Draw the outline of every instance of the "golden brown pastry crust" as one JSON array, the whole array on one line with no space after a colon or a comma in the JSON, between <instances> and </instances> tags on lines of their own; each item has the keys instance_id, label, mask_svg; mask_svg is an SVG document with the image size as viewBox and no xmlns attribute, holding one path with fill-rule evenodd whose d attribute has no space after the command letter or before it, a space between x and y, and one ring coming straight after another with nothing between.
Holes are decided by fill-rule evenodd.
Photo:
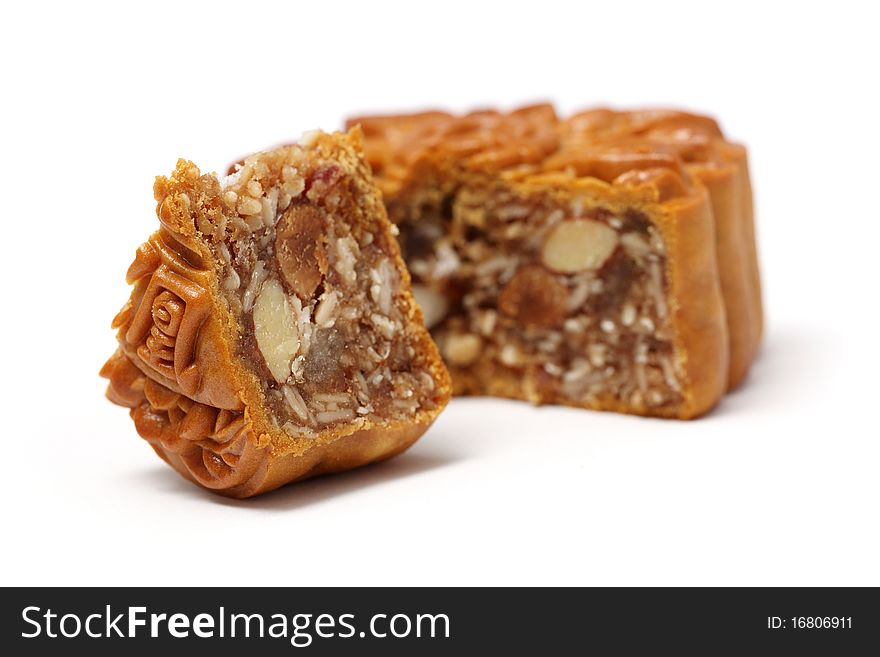
<instances>
[{"instance_id":1,"label":"golden brown pastry crust","mask_svg":"<svg viewBox=\"0 0 880 657\"><path fill-rule=\"evenodd\" d=\"M667 268L680 363L687 369L686 400L674 411L638 408L607 397L588 406L628 412L693 417L713 406L724 392L742 381L756 353L761 333L761 299L752 221L751 194L744 148L726 142L714 119L675 111L618 112L604 109L584 111L561 121L549 105L536 105L506 113L483 111L459 117L437 111L405 116L353 118L347 124L364 126L366 151L394 222L419 221L419 210L412 197L425 198L425 188L434 188L438 199L475 180L503 180L513 190L557 189L561 194L590 191L605 206L642 208L658 226L669 249ZM450 366L456 394L488 394L549 403L568 403L523 386L505 368L485 359L465 368Z\"/></svg>"},{"instance_id":2,"label":"golden brown pastry crust","mask_svg":"<svg viewBox=\"0 0 880 657\"><path fill-rule=\"evenodd\" d=\"M181 160L170 178L156 178L155 193L161 227L139 250L126 278L133 287L131 298L112 323L118 331L119 348L100 372L110 381L107 395L115 403L130 408L137 430L164 460L193 482L229 497L246 497L271 490L286 483L316 475L348 469L392 457L409 447L430 425L450 398L450 381L409 290L409 278L361 152L360 133L355 130L346 135L317 135L306 149L302 167L331 162L346 174L363 217L371 218L389 249L388 254L400 277L399 302L403 304L407 321L404 331L436 385L431 407L416 410L407 420L374 421L364 416L355 422L329 427L309 439L291 436L272 422L258 377L237 352L243 332L221 289L221 265L210 246L220 230L233 231L234 210L224 205L217 176L201 174L194 164Z\"/></svg>"},{"instance_id":3,"label":"golden brown pastry crust","mask_svg":"<svg viewBox=\"0 0 880 657\"><path fill-rule=\"evenodd\" d=\"M235 412L196 402L163 386L145 375L120 349L103 367L101 375L109 379L108 398L115 403L129 408L137 431L153 448L159 456L192 482L229 497L244 498L269 491L291 482L350 469L391 458L406 450L430 427L432 419L360 430L332 441L320 443L303 452L272 451L271 437L257 435L247 412Z\"/></svg>"}]
</instances>

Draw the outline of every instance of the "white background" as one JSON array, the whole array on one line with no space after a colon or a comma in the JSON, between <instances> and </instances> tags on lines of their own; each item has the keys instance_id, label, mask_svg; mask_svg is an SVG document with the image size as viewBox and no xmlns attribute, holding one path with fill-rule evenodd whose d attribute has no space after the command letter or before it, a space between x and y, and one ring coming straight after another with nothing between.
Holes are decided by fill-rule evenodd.
<instances>
[{"instance_id":1,"label":"white background","mask_svg":"<svg viewBox=\"0 0 880 657\"><path fill-rule=\"evenodd\" d=\"M865 13L871 3L599 3L459 3L447 1L430 6L419 3L207 3L191 10L188 3L7 4L0 26L2 65L2 378L3 382L1 584L578 584L879 585L880 432L877 427L880 240L876 17ZM478 399L456 400L415 448L392 462L295 486L247 502L230 501L198 490L162 463L136 434L125 410L106 402L97 372L116 344L109 322L129 294L123 277L136 248L156 226L151 180L184 156L212 171L250 151L294 138L307 128L335 129L352 112L514 105L546 98L565 111L596 104L677 106L716 114L730 136L751 149L768 323L763 351L747 383L704 420L681 423Z\"/></svg>"}]
</instances>

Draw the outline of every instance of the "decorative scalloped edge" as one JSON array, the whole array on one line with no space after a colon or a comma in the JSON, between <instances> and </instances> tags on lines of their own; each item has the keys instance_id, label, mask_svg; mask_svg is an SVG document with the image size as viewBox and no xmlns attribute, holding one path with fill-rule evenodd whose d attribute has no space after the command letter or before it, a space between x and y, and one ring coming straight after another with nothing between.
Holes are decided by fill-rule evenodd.
<instances>
[{"instance_id":1,"label":"decorative scalloped edge","mask_svg":"<svg viewBox=\"0 0 880 657\"><path fill-rule=\"evenodd\" d=\"M458 116L443 112L427 112L411 115L350 118L346 126L361 125L364 131L369 161L386 195L393 195L407 186L409 176L425 162L483 172L516 171L521 178L555 172L565 173L574 179L594 178L615 186L650 189L649 193L660 203L696 194L685 165L691 162L723 162L724 155L716 146L724 141L716 122L711 118L670 110L652 110L628 112L600 109L583 111L561 121L550 104L523 107L506 113L486 109Z\"/></svg>"},{"instance_id":2,"label":"decorative scalloped edge","mask_svg":"<svg viewBox=\"0 0 880 657\"><path fill-rule=\"evenodd\" d=\"M137 366L166 387L202 403L232 410L240 410L242 406L232 372L205 372L206 363L213 363L224 350L221 338L222 328L212 312L212 302L209 292L211 273L205 260L181 243L168 229L163 227L138 249L134 261L127 272L127 281L134 285L130 298L111 325L118 330L118 340L123 351Z\"/></svg>"},{"instance_id":3,"label":"decorative scalloped edge","mask_svg":"<svg viewBox=\"0 0 880 657\"><path fill-rule=\"evenodd\" d=\"M204 487L216 490L223 490L244 486L266 469L270 451L268 446L260 446L251 424L243 412L221 409L197 402L164 386L144 374L120 349L105 363L100 375L110 380L107 395L113 403L130 408L130 413L138 432L166 461L179 460L185 468L185 474Z\"/></svg>"}]
</instances>

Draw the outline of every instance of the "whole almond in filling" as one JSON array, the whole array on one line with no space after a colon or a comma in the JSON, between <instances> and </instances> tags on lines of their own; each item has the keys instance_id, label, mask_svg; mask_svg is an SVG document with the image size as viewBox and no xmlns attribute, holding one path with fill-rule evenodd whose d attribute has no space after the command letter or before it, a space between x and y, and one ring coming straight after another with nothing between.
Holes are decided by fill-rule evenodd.
<instances>
[{"instance_id":1,"label":"whole almond in filling","mask_svg":"<svg viewBox=\"0 0 880 657\"><path fill-rule=\"evenodd\" d=\"M412 287L412 292L416 301L422 309L425 326L431 328L441 322L445 317L449 309L449 305L446 297L436 290L432 288L422 285L414 284Z\"/></svg>"},{"instance_id":2,"label":"whole almond in filling","mask_svg":"<svg viewBox=\"0 0 880 657\"><path fill-rule=\"evenodd\" d=\"M258 347L274 379L279 382L285 382L291 373L291 363L299 348L300 340L297 324L293 308L280 283L271 279L265 282L254 304L253 314L254 332Z\"/></svg>"},{"instance_id":3,"label":"whole almond in filling","mask_svg":"<svg viewBox=\"0 0 880 657\"><path fill-rule=\"evenodd\" d=\"M600 268L615 250L618 242L618 235L612 228L601 222L588 219L578 219L560 222L552 229L544 242L541 254L542 262L551 269L560 273L571 274Z\"/></svg>"},{"instance_id":4,"label":"whole almond in filling","mask_svg":"<svg viewBox=\"0 0 880 657\"><path fill-rule=\"evenodd\" d=\"M312 206L300 205L293 205L283 214L278 223L275 242L275 250L279 266L286 283L301 299L309 299L317 289L328 269L328 260L326 246L326 219L321 210Z\"/></svg>"}]
</instances>

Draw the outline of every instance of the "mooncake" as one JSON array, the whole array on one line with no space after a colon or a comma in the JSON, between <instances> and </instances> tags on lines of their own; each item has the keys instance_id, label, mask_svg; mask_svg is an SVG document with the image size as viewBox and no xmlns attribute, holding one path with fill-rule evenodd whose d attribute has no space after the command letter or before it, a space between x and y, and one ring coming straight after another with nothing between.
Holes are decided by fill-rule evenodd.
<instances>
[{"instance_id":1,"label":"mooncake","mask_svg":"<svg viewBox=\"0 0 880 657\"><path fill-rule=\"evenodd\" d=\"M365 130L365 149L392 221L399 227L402 251L414 281L414 291L451 373L455 394L499 396L536 402L683 419L702 415L743 379L757 351L763 324L746 150L725 140L714 119L681 112L588 110L562 120L550 105L535 105L508 112L485 110L458 116L442 112L352 118L347 124Z\"/></svg>"},{"instance_id":2,"label":"mooncake","mask_svg":"<svg viewBox=\"0 0 880 657\"><path fill-rule=\"evenodd\" d=\"M139 249L127 275L132 295L112 324L118 331L118 349L101 371L109 379L108 398L129 409L136 428L162 458L192 482L227 496L246 497L315 475L349 469L400 454L424 433L446 404L450 394L450 379L416 305L394 233L361 151L359 130L343 134L314 133L299 143L251 155L225 175L202 174L193 163L181 160L170 177L157 178L154 189L160 228Z\"/></svg>"}]
</instances>

